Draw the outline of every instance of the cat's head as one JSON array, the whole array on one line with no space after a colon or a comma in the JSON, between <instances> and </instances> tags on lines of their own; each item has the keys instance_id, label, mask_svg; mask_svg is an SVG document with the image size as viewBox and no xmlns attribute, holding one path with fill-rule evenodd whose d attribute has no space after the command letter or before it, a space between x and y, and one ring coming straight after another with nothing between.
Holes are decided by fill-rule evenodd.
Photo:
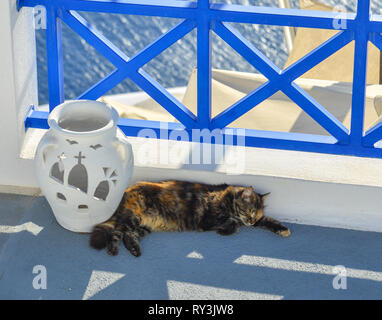
<instances>
[{"instance_id":1,"label":"cat's head","mask_svg":"<svg viewBox=\"0 0 382 320\"><path fill-rule=\"evenodd\" d=\"M234 208L238 216L246 226L253 225L263 217L264 202L269 193L265 194L258 194L254 191L252 187L237 187L234 191L235 194L234 199Z\"/></svg>"}]
</instances>

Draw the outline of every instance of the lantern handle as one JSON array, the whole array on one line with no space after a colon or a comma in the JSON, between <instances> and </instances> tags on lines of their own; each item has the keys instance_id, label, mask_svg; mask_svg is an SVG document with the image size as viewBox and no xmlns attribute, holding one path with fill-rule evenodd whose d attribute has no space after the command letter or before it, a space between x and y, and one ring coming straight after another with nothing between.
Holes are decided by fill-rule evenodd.
<instances>
[{"instance_id":1,"label":"lantern handle","mask_svg":"<svg viewBox=\"0 0 382 320\"><path fill-rule=\"evenodd\" d=\"M44 161L42 161L46 169L47 164L45 160L45 152L48 148L52 147L52 148L56 149L58 145L57 140L57 138L52 135L46 135L45 139L41 141L41 143L38 147L36 151L36 157L39 155L41 155L43 159L42 160Z\"/></svg>"},{"instance_id":2,"label":"lantern handle","mask_svg":"<svg viewBox=\"0 0 382 320\"><path fill-rule=\"evenodd\" d=\"M126 138L120 139L122 138L115 138L115 143L120 147L116 149L119 150L123 149L123 154L121 154L123 161L123 168L127 175L126 181L130 181L131 178L133 173L134 165L134 156L131 144L128 142Z\"/></svg>"}]
</instances>

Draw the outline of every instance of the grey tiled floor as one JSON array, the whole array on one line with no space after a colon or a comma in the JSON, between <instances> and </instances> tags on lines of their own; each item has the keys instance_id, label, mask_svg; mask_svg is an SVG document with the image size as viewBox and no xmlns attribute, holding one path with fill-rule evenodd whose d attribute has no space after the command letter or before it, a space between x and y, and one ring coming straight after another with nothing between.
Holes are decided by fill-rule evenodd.
<instances>
[{"instance_id":1,"label":"grey tiled floor","mask_svg":"<svg viewBox=\"0 0 382 320\"><path fill-rule=\"evenodd\" d=\"M89 235L72 233L63 229L57 224L45 199L41 197L31 198L2 195L0 199L0 225L33 225L26 230L18 229L14 233L0 234L0 239L6 240L0 258L0 299L7 299L366 299L382 299L382 234L293 224L289 224L292 234L290 238L284 239L263 230L244 227L234 236L222 237L212 232L160 233L152 234L142 240L143 256L134 259L123 247L117 257L109 257L105 251L92 250L88 245ZM346 290L334 290L333 285L333 266L345 265L347 273ZM47 289L33 289L33 268L37 265L45 266L47 273Z\"/></svg>"}]
</instances>

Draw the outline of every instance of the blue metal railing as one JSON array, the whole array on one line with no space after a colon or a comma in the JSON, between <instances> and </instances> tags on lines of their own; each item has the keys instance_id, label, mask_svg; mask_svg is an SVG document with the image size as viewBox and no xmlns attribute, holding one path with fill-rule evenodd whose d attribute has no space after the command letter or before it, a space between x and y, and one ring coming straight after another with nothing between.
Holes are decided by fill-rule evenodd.
<instances>
[{"instance_id":1,"label":"blue metal railing","mask_svg":"<svg viewBox=\"0 0 382 320\"><path fill-rule=\"evenodd\" d=\"M251 147L259 147L382 158L382 149L374 147L375 143L382 139L382 123L364 133L364 119L368 42L370 41L382 51L382 15L370 15L370 0L358 0L357 13L349 13L342 17L341 30L334 36L295 63L284 70L280 69L230 25L231 22L328 29L335 29L338 25L338 13L212 3L208 0L188 1L160 0L18 0L19 7L45 6L47 13L47 34L49 97L50 110L64 101L63 78L63 64L61 38L61 22L62 20L112 63L116 68L113 72L82 94L78 99L97 99L128 77L173 115L181 123L168 123L168 132L164 134L159 122L129 119L120 119L119 125L126 135L136 136L142 128L152 128L160 138L171 139L177 134L169 136L173 131L184 130L191 133L193 129L219 129L224 137L233 139L234 145L241 134L235 129L225 127L280 90L298 105L332 136L326 136L245 129L245 145ZM351 126L350 131L338 120L293 81L342 48L353 40L355 44L353 90L351 113ZM215 117L211 118L211 29L258 70L267 77L268 81ZM197 114L196 116L141 68L146 64L195 28L197 29ZM184 20L132 57L128 57L75 11L85 11L179 18ZM27 127L48 128L47 122L48 112L35 111L32 107L25 121Z\"/></svg>"}]
</instances>

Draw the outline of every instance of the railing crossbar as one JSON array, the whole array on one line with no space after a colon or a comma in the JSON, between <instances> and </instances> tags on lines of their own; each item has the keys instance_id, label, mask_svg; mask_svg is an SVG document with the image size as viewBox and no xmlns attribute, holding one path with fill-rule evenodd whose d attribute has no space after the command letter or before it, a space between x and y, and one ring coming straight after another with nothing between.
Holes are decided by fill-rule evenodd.
<instances>
[{"instance_id":1,"label":"railing crossbar","mask_svg":"<svg viewBox=\"0 0 382 320\"><path fill-rule=\"evenodd\" d=\"M62 20L74 31L79 35L89 44L93 47L113 64L117 67L124 65L129 59L127 55L125 54L109 40L100 32L95 28L90 25L81 15L74 11L70 11L63 10L61 16Z\"/></svg>"},{"instance_id":2,"label":"railing crossbar","mask_svg":"<svg viewBox=\"0 0 382 320\"><path fill-rule=\"evenodd\" d=\"M343 32L330 39L320 46L318 54L313 52L298 61L284 72L275 65L238 32L226 23L216 23L213 29L226 42L272 82L277 82L279 87L267 88L268 84L260 89L254 94L262 94L268 92L256 101L260 103L279 90L281 90L290 98L294 101L317 122L330 133L342 142L348 140L348 129L325 109L321 105L295 84L290 82L295 78L287 76L292 73L297 77L313 67L315 65L324 60L326 55L329 56L344 46L352 39L349 33ZM247 101L244 99L231 107L237 109L243 108L244 110L238 112L224 112L222 115L226 121L222 124L219 115L214 119L214 127L220 125L223 127L229 124L227 120L232 122L237 118L232 116L233 114L242 115L257 105L253 105L250 109ZM250 95L247 100L252 101L258 97ZM294 73L294 70L299 70L301 73ZM290 79L285 81L279 78Z\"/></svg>"},{"instance_id":3,"label":"railing crossbar","mask_svg":"<svg viewBox=\"0 0 382 320\"><path fill-rule=\"evenodd\" d=\"M382 15L370 15L370 0L358 0L357 13L326 12L213 3L209 0L187 1L165 0L18 0L19 7L42 5L47 8L47 35L49 96L50 110L64 101L61 34L61 19L116 67L110 74L79 96L79 99L98 99L128 77L133 81L178 120L181 124L170 124L174 130L199 128L219 129L226 134L228 125L280 90L296 103L332 136L328 137L246 130L245 145L252 146L366 156L382 157L382 151L374 147L375 143L382 139L382 123L364 133L364 112L366 88L367 54L368 40L382 50ZM293 81L351 42L355 42L351 127L350 131L337 119ZM221 113L211 119L211 29L269 80ZM342 23L338 33L283 71L279 68L235 29L232 23L246 23L337 30L339 18ZM197 115L195 115L141 68L195 28L197 32ZM149 45L130 58L87 22L77 11L113 13L176 18L182 21ZM122 119L120 125L127 134L137 134L137 128L144 126L157 129L157 124L151 121L139 122ZM26 119L26 126L45 126L45 115L33 109ZM239 132L235 131L234 136L238 138Z\"/></svg>"},{"instance_id":4,"label":"railing crossbar","mask_svg":"<svg viewBox=\"0 0 382 320\"><path fill-rule=\"evenodd\" d=\"M168 93L160 84L155 81L146 73L139 71L139 69L185 35L194 29L196 23L187 20L180 23L171 29L155 41L143 49L131 58L129 58L117 48L109 46L110 41L99 33L95 28L90 28L86 20L82 18L78 13L66 12L62 14L64 21L82 36L91 45L112 62L118 69L114 71L78 97L78 99L97 99L103 95L128 77L132 80L145 91L162 105L180 121L186 125L194 126L196 117L182 104ZM151 81L151 85L147 84Z\"/></svg>"}]
</instances>

